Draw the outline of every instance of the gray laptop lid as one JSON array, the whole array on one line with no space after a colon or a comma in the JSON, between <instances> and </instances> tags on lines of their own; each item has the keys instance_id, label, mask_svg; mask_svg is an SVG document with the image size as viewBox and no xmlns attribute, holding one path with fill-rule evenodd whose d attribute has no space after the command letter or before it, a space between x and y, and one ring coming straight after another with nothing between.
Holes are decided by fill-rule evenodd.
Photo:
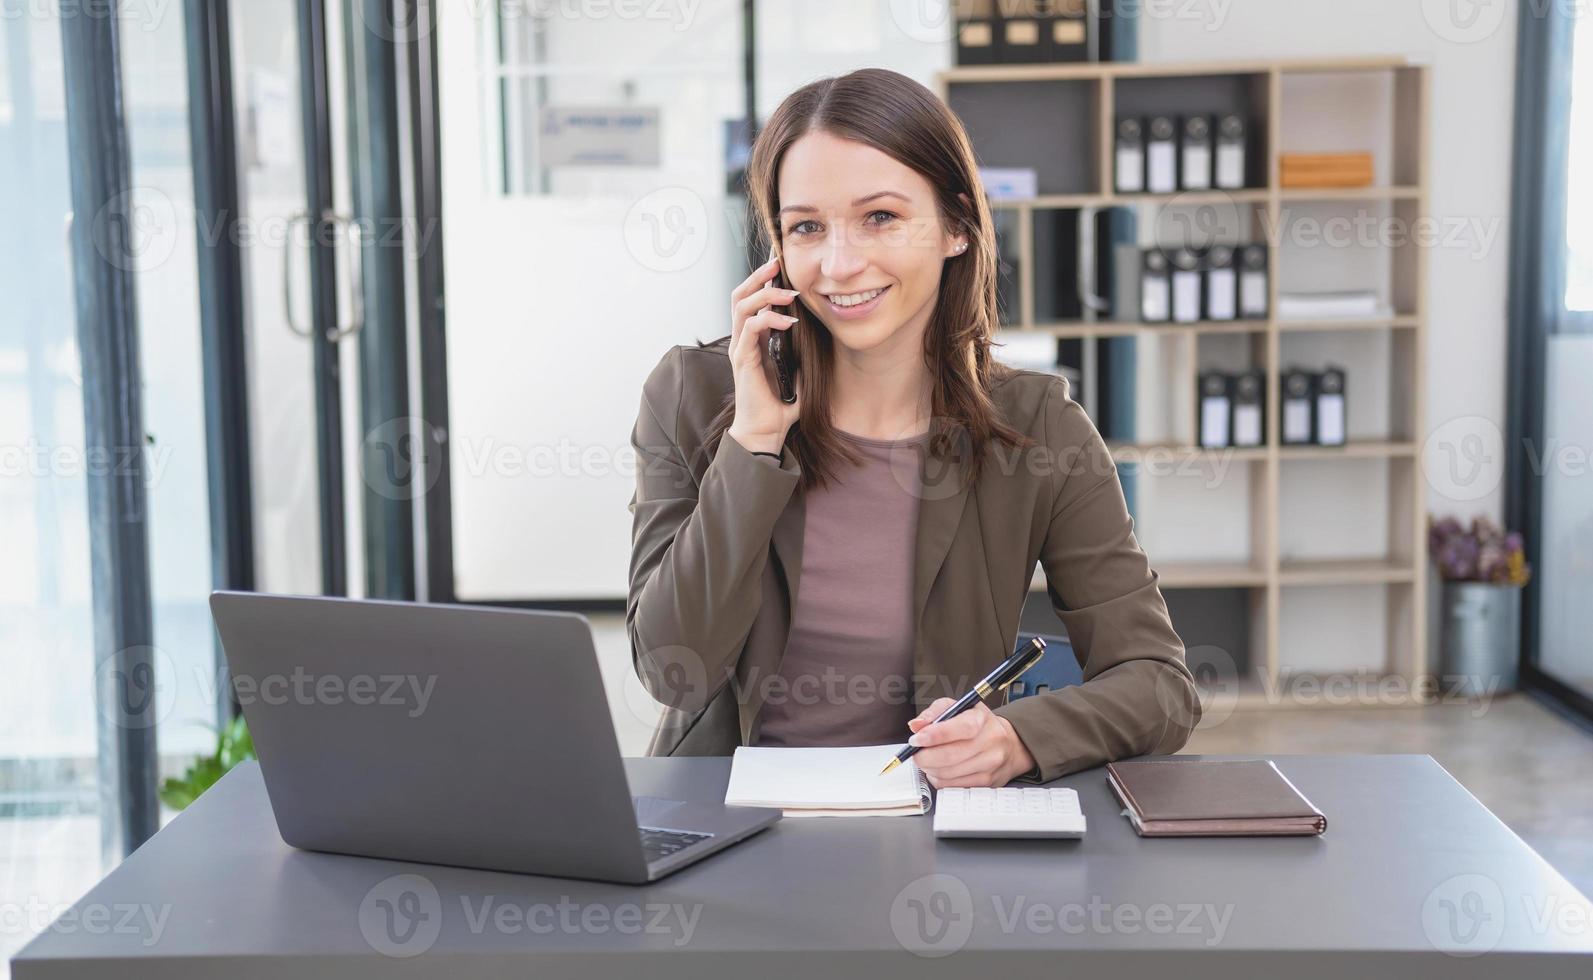
<instances>
[{"instance_id":1,"label":"gray laptop lid","mask_svg":"<svg viewBox=\"0 0 1593 980\"><path fill-rule=\"evenodd\" d=\"M233 677L233 686L252 733L279 829L285 842L302 848L444 864L566 875L638 879L646 870L624 769L601 681L588 622L578 614L217 591L210 603Z\"/></svg>"}]
</instances>

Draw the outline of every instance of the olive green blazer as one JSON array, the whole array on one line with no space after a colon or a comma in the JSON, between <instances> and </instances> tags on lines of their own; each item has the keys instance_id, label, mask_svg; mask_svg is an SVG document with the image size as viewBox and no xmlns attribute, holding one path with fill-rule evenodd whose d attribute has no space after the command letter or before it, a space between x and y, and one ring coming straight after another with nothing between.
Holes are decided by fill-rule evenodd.
<instances>
[{"instance_id":1,"label":"olive green blazer","mask_svg":"<svg viewBox=\"0 0 1593 980\"><path fill-rule=\"evenodd\" d=\"M976 484L965 480L959 462L912 454L922 482L913 566L916 637L913 698L920 711L938 696L957 697L1013 651L1035 563L1044 568L1050 601L1066 627L1084 683L991 706L1011 724L1038 764L1020 780L1043 781L1119 758L1178 751L1200 719L1201 704L1152 568L1138 544L1115 467L1099 433L1060 376L1001 367L990 394L1007 423L1039 443L1021 452L996 444ZM734 388L727 339L709 347L675 346L646 378L632 438L637 468L626 622L636 671L664 712L648 748L651 755L724 755L755 742L767 678L779 671L801 578L804 508L795 455L757 456L726 435L710 457L705 443L710 422Z\"/></svg>"}]
</instances>

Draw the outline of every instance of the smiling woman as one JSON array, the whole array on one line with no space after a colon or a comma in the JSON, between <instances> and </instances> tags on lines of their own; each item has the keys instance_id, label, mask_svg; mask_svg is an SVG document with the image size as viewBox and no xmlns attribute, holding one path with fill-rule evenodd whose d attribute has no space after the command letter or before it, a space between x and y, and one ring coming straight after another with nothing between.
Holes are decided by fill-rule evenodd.
<instances>
[{"instance_id":1,"label":"smiling woman","mask_svg":"<svg viewBox=\"0 0 1593 980\"><path fill-rule=\"evenodd\" d=\"M757 137L748 169L749 192L772 258L732 291L730 336L669 351L645 384L632 441L638 455L627 622L636 670L666 711L650 750L655 754L728 754L737 745L919 744L915 761L935 785L1000 785L1015 779L1042 780L1124 756L1177 750L1195 727L1201 708L1153 571L1136 541L1113 461L1094 426L1059 377L1002 366L990 352L996 321L996 260L991 218L968 137L956 116L925 87L893 71L866 69L805 86L786 98ZM1039 562L1082 668L1084 684L929 721L1012 651L1032 570ZM781 401L766 348L773 337L793 348L797 401Z\"/></svg>"},{"instance_id":2,"label":"smiling woman","mask_svg":"<svg viewBox=\"0 0 1593 980\"><path fill-rule=\"evenodd\" d=\"M804 471L804 489L823 487L838 463L856 464L859 458L837 431L865 437L892 438L925 432L932 418L956 419L967 438L976 470L992 438L1014 447L1024 441L994 413L987 393L994 363L989 346L996 323L994 233L968 138L954 114L926 88L896 71L865 69L802 87L784 101L760 133L749 163L748 180L761 231L781 257L779 272L797 294L791 338L800 354L800 397L808 407L788 444ZM715 430L729 430L737 417L731 402Z\"/></svg>"}]
</instances>

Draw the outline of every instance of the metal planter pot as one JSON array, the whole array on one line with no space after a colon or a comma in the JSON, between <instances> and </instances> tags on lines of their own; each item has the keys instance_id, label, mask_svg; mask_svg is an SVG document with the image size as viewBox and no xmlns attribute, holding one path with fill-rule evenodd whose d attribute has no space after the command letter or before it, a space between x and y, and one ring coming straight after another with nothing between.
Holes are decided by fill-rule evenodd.
<instances>
[{"instance_id":1,"label":"metal planter pot","mask_svg":"<svg viewBox=\"0 0 1593 980\"><path fill-rule=\"evenodd\" d=\"M1442 606L1439 627L1440 669L1444 692L1469 697L1481 697L1513 690L1517 684L1522 589L1517 586L1475 582L1445 582L1442 586Z\"/></svg>"}]
</instances>

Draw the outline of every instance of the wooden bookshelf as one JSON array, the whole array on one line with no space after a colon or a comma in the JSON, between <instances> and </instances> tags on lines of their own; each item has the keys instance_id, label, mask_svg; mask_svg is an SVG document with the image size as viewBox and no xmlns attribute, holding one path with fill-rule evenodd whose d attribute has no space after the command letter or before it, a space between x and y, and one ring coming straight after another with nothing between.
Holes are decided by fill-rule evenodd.
<instances>
[{"instance_id":1,"label":"wooden bookshelf","mask_svg":"<svg viewBox=\"0 0 1593 980\"><path fill-rule=\"evenodd\" d=\"M1324 681L1281 648L1286 599L1323 587L1374 589L1382 592L1386 658L1378 670L1347 669L1335 679L1363 686L1384 678L1417 692L1427 674L1425 500L1420 461L1426 392L1427 266L1423 242L1416 238L1388 247L1385 277L1378 284L1390 312L1363 319L1290 320L1276 316L1280 280L1312 258L1283 246L1274 233L1299 209L1370 208L1383 220L1411 225L1429 215L1430 68L1403 57L1151 64L968 65L939 73L938 92L965 120L982 166L1036 166L1041 192L1029 199L988 201L992 215L1015 240L1017 310L1003 329L1083 341L1082 400L1092 412L1097 385L1094 340L1145 336L1188 348L1167 369L1168 391L1191 391L1181 431L1172 440L1107 441L1117 463L1141 468L1150 460L1245 464L1250 490L1243 495L1252 553L1244 560L1152 562L1162 589L1238 589L1248 594L1250 650L1236 651L1237 672L1227 693L1236 709L1335 705L1334 701L1294 699L1286 694L1292 680ZM1147 324L1092 316L1060 321L1037 315L1035 217L1049 210L1131 209L1140 216L1139 245L1148 245L1159 209L1208 206L1239 218L1247 234L1227 244L1256 241L1268 245L1269 318L1261 320ZM1139 113L1159 89L1170 86L1227 94L1248 115L1260 143L1249 186L1241 190L1140 194L1114 193L1112 140L1118 111ZM1287 344L1351 344L1371 338L1388 346L1376 365L1388 399L1386 433L1354 433L1343 447L1281 445L1279 383ZM1349 557L1284 553L1285 475L1293 467L1381 466L1382 486L1368 485L1365 498L1387 530L1381 553ZM1359 150L1359 145L1332 146L1332 132L1301 134L1313 107L1328 131L1338 121L1311 89L1320 80L1325 90L1344 83L1374 85L1389 101L1380 111L1390 120L1373 187L1308 189L1280 187L1279 158L1283 150ZM1199 343L1246 344L1250 365L1268 378L1264 446L1209 450L1193 445ZM1017 151L1026 129L985 110L1009 99L1063 133L1039 138L1049 152L1064 146L1067 154L1025 161ZM1293 93L1304 91L1302 112L1291 114ZM1046 590L1043 571L1035 569L1033 589ZM1364 104L1346 104L1345 115L1366 111ZM1175 104L1156 111L1200 111ZM1414 695L1396 703L1423 703Z\"/></svg>"}]
</instances>

